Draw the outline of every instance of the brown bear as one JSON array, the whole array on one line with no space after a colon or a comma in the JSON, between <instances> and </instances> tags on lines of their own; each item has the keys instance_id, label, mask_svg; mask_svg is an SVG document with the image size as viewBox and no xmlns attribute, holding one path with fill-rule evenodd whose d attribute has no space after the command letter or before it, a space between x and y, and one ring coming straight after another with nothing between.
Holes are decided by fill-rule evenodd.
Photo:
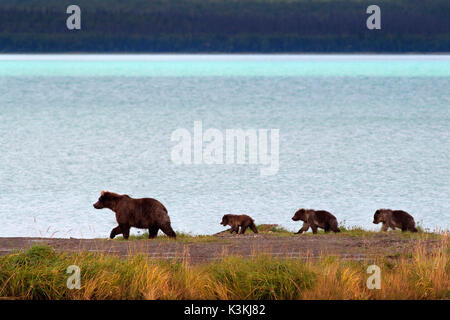
<instances>
[{"instance_id":1,"label":"brown bear","mask_svg":"<svg viewBox=\"0 0 450 320\"><path fill-rule=\"evenodd\" d=\"M296 234L300 234L307 231L310 226L314 234L316 234L319 227L325 230L326 234L331 230L336 233L340 231L336 217L332 214L324 210L320 210L304 209L303 208L298 210L292 218L292 220L296 221L300 220L304 221L303 226Z\"/></svg>"},{"instance_id":2,"label":"brown bear","mask_svg":"<svg viewBox=\"0 0 450 320\"><path fill-rule=\"evenodd\" d=\"M110 209L116 213L116 219L119 225L113 229L110 234L110 238L112 239L117 235L122 233L125 239L129 238L130 227L141 228L148 228L150 239L156 237L159 229L160 229L168 236L174 238L177 236L171 227L170 220L167 210L162 203L155 199L150 198L134 199L126 195L120 195L112 192L102 191L100 197L97 202L93 205L95 209L101 209L106 208Z\"/></svg>"},{"instance_id":3,"label":"brown bear","mask_svg":"<svg viewBox=\"0 0 450 320\"><path fill-rule=\"evenodd\" d=\"M387 231L389 227L394 230L399 227L403 232L408 231L415 232L419 232L415 227L415 222L413 217L405 211L399 210L382 209L378 209L375 213L373 223L376 224L382 222L382 226L381 231Z\"/></svg>"},{"instance_id":4,"label":"brown bear","mask_svg":"<svg viewBox=\"0 0 450 320\"><path fill-rule=\"evenodd\" d=\"M227 214L223 216L221 224L224 226L228 225L231 226L230 233L234 232L239 233L239 227L241 227L240 232L240 234L244 234L247 228L250 227L250 228L253 232L257 234L258 232L253 219L247 215L239 215Z\"/></svg>"}]
</instances>

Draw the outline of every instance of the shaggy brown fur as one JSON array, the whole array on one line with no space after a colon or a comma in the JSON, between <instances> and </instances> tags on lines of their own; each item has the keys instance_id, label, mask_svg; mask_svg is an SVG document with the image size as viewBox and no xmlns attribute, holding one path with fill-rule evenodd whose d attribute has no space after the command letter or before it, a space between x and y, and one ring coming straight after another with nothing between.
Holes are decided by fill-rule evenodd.
<instances>
[{"instance_id":1,"label":"shaggy brown fur","mask_svg":"<svg viewBox=\"0 0 450 320\"><path fill-rule=\"evenodd\" d=\"M102 191L99 199L93 206L97 209L109 208L116 213L116 219L119 225L111 231L110 238L112 239L117 235L122 233L125 239L129 238L130 227L141 228L148 228L149 234L149 238L155 238L160 228L167 236L175 238L176 234L171 227L170 220L166 209L162 203L155 199L150 198L134 199L126 195L120 195L112 192Z\"/></svg>"},{"instance_id":2,"label":"shaggy brown fur","mask_svg":"<svg viewBox=\"0 0 450 320\"><path fill-rule=\"evenodd\" d=\"M336 217L327 211L319 210L318 211L310 209L299 209L292 218L292 220L296 221L300 220L304 221L303 226L296 234L300 234L307 231L310 226L314 234L316 234L319 227L325 230L325 232L329 232L331 230L336 233L340 231Z\"/></svg>"},{"instance_id":3,"label":"shaggy brown fur","mask_svg":"<svg viewBox=\"0 0 450 320\"><path fill-rule=\"evenodd\" d=\"M381 222L383 224L381 230L382 231L387 231L389 227L394 230L399 227L403 232L408 231L415 232L419 231L415 227L415 223L414 219L411 215L406 212L401 210L380 209L375 212L374 217L373 223L377 224Z\"/></svg>"},{"instance_id":4,"label":"shaggy brown fur","mask_svg":"<svg viewBox=\"0 0 450 320\"><path fill-rule=\"evenodd\" d=\"M247 228L250 227L250 228L254 233L258 233L258 231L256 227L252 218L247 215L237 215L227 214L223 216L221 224L224 226L228 225L231 226L230 233L234 232L239 233L239 227L241 227L240 232L240 234L244 234Z\"/></svg>"}]
</instances>

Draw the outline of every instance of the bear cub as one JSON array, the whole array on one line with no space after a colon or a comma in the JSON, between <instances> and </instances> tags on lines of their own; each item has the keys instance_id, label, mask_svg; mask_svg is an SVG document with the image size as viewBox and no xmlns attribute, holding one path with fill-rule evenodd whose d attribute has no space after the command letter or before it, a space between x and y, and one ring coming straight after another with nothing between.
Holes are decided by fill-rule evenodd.
<instances>
[{"instance_id":1,"label":"bear cub","mask_svg":"<svg viewBox=\"0 0 450 320\"><path fill-rule=\"evenodd\" d=\"M320 210L304 209L303 208L298 210L292 218L292 220L297 221L301 220L304 222L302 228L295 234L300 234L307 231L310 226L314 234L316 234L318 228L323 228L327 234L330 230L336 233L340 231L336 217L332 214L324 210Z\"/></svg>"},{"instance_id":2,"label":"bear cub","mask_svg":"<svg viewBox=\"0 0 450 320\"><path fill-rule=\"evenodd\" d=\"M224 226L228 225L231 226L230 233L236 232L237 233L244 234L247 228L250 228L257 235L258 231L256 227L252 218L247 215L239 215L227 214L223 216L221 224ZM239 233L239 229L240 227L240 231Z\"/></svg>"}]
</instances>

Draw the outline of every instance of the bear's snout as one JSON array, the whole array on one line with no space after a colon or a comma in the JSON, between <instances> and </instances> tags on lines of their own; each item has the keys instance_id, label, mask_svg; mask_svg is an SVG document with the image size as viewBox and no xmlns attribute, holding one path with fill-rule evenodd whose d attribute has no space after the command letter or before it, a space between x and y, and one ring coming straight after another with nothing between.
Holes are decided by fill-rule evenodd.
<instances>
[{"instance_id":1,"label":"bear's snout","mask_svg":"<svg viewBox=\"0 0 450 320\"><path fill-rule=\"evenodd\" d=\"M96 209L101 209L102 208L99 202L97 202L93 204L93 207Z\"/></svg>"}]
</instances>

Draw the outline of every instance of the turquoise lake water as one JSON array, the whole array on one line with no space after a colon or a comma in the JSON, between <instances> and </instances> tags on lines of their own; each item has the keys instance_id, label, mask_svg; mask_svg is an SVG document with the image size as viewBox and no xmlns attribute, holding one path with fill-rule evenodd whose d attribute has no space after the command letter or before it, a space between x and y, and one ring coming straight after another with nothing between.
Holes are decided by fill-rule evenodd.
<instances>
[{"instance_id":1,"label":"turquoise lake water","mask_svg":"<svg viewBox=\"0 0 450 320\"><path fill-rule=\"evenodd\" d=\"M450 227L450 56L314 55L0 55L0 236L106 237L116 224L114 214L108 210L95 210L92 206L103 189L138 197L155 197L167 207L175 230L199 234L210 234L224 229L219 223L225 213L250 214L258 223L277 223L293 231L302 226L290 219L297 209L303 207L327 210L335 214L340 222L375 230L381 227L372 224L373 213L379 208L403 209L411 213L419 224L429 229ZM275 175L261 177L259 164L206 164L176 165L170 155L176 143L170 137L175 130L184 128L193 134L195 121L202 121L203 129L214 128L225 135L226 129L279 129L279 169Z\"/></svg>"}]
</instances>

